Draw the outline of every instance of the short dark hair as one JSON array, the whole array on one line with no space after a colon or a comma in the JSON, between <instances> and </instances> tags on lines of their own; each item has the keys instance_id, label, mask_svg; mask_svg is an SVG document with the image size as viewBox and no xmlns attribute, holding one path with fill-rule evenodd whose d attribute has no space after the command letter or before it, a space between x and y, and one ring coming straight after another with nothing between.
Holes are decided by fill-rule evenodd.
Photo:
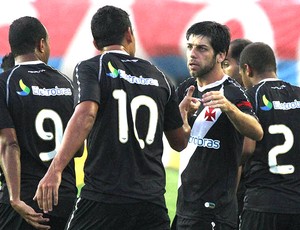
<instances>
[{"instance_id":1,"label":"short dark hair","mask_svg":"<svg viewBox=\"0 0 300 230\"><path fill-rule=\"evenodd\" d=\"M36 47L42 38L47 39L47 32L45 28L40 21L36 18L28 16L25 16L15 20L10 26L9 31L9 43L11 48L11 52L15 55L14 56L22 55L30 53L33 53Z\"/></svg>"},{"instance_id":2,"label":"short dark hair","mask_svg":"<svg viewBox=\"0 0 300 230\"><path fill-rule=\"evenodd\" d=\"M131 22L129 16L127 12L119 8L112 6L105 6L98 9L94 15L91 22L91 28L93 37L96 43L98 48L101 49L106 46L113 45L118 44L116 45L121 45L122 41L124 37L124 33L128 30L129 26L132 30Z\"/></svg>"},{"instance_id":3,"label":"short dark hair","mask_svg":"<svg viewBox=\"0 0 300 230\"><path fill-rule=\"evenodd\" d=\"M188 30L187 29L186 36L187 41L191 35L202 36L208 37L210 39L212 48L214 49L215 54L222 52L226 54L228 53L231 37L229 28L225 25L223 25L213 21L204 21L193 24Z\"/></svg>"},{"instance_id":4,"label":"short dark hair","mask_svg":"<svg viewBox=\"0 0 300 230\"><path fill-rule=\"evenodd\" d=\"M244 69L244 65L246 64L259 74L266 72L272 71L276 72L277 70L275 54L270 46L262 42L254 42L254 43L247 45L241 53L240 58L240 68Z\"/></svg>"},{"instance_id":5,"label":"short dark hair","mask_svg":"<svg viewBox=\"0 0 300 230\"><path fill-rule=\"evenodd\" d=\"M11 52L7 54L2 58L1 68L4 70L2 71L5 71L13 67L14 67L15 63L13 54Z\"/></svg>"},{"instance_id":6,"label":"short dark hair","mask_svg":"<svg viewBox=\"0 0 300 230\"><path fill-rule=\"evenodd\" d=\"M243 49L248 45L252 43L252 41L243 38L239 38L239 39L232 40L230 44L231 56L232 58L236 60L237 63L239 63L240 55Z\"/></svg>"}]
</instances>

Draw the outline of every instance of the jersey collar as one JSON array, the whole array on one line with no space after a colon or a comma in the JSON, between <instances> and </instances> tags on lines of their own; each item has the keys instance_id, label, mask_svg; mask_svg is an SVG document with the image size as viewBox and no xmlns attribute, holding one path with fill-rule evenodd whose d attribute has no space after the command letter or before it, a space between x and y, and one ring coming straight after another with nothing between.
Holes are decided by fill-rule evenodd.
<instances>
[{"instance_id":1,"label":"jersey collar","mask_svg":"<svg viewBox=\"0 0 300 230\"><path fill-rule=\"evenodd\" d=\"M125 51L121 50L108 50L110 51L106 51L102 52L105 54L106 53L117 53L126 55L130 55Z\"/></svg>"},{"instance_id":2,"label":"jersey collar","mask_svg":"<svg viewBox=\"0 0 300 230\"><path fill-rule=\"evenodd\" d=\"M261 82L274 81L283 81L281 79L275 78L267 78L262 80L257 84L263 83Z\"/></svg>"},{"instance_id":3,"label":"jersey collar","mask_svg":"<svg viewBox=\"0 0 300 230\"><path fill-rule=\"evenodd\" d=\"M16 62L15 66L16 65L32 65L45 63L39 60L34 60L36 61L32 61L20 62Z\"/></svg>"},{"instance_id":4,"label":"jersey collar","mask_svg":"<svg viewBox=\"0 0 300 230\"><path fill-rule=\"evenodd\" d=\"M214 82L210 84L206 85L202 87L198 85L196 86L198 86L198 90L201 92L205 91L207 89L213 88L219 85L220 85L227 80L229 76L228 75L224 75L222 79Z\"/></svg>"}]
</instances>

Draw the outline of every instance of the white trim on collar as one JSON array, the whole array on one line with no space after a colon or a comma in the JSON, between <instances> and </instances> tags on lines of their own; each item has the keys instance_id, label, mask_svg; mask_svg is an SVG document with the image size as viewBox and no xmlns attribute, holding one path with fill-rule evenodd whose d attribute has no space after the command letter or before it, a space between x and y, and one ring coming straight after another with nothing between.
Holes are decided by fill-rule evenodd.
<instances>
[{"instance_id":1,"label":"white trim on collar","mask_svg":"<svg viewBox=\"0 0 300 230\"><path fill-rule=\"evenodd\" d=\"M228 75L224 75L222 79L209 84L202 87L197 84L198 90L201 92L205 91L207 89L215 87L222 84L223 82L229 78L229 76Z\"/></svg>"},{"instance_id":2,"label":"white trim on collar","mask_svg":"<svg viewBox=\"0 0 300 230\"><path fill-rule=\"evenodd\" d=\"M110 51L106 51L102 52L105 54L106 53L118 53L122 54L129 55L126 51L120 50L108 50Z\"/></svg>"},{"instance_id":3,"label":"white trim on collar","mask_svg":"<svg viewBox=\"0 0 300 230\"><path fill-rule=\"evenodd\" d=\"M267 78L265 79L264 79L260 81L259 81L258 85L259 84L263 82L270 81L283 81L281 79L275 78Z\"/></svg>"},{"instance_id":4,"label":"white trim on collar","mask_svg":"<svg viewBox=\"0 0 300 230\"><path fill-rule=\"evenodd\" d=\"M16 62L15 65L31 65L45 63L39 60L35 60L35 61L20 62Z\"/></svg>"}]
</instances>

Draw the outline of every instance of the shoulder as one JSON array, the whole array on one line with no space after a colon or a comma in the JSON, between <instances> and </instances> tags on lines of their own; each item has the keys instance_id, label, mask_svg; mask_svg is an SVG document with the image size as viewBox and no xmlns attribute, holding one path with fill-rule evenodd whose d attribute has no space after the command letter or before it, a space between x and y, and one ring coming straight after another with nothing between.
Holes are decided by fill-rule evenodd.
<instances>
[{"instance_id":1,"label":"shoulder","mask_svg":"<svg viewBox=\"0 0 300 230\"><path fill-rule=\"evenodd\" d=\"M187 79L180 83L176 90L176 93L178 97L179 102L183 100L183 99L186 94L187 90L191 85L195 85L195 87L197 87L197 83L195 78L193 77L191 77Z\"/></svg>"},{"instance_id":2,"label":"shoulder","mask_svg":"<svg viewBox=\"0 0 300 230\"><path fill-rule=\"evenodd\" d=\"M103 55L98 55L91 58L83 60L77 63L74 69L73 73L73 77L79 78L79 76L83 76L86 72L89 75L95 75L97 76L99 71L100 65L100 60L102 56Z\"/></svg>"},{"instance_id":3,"label":"shoulder","mask_svg":"<svg viewBox=\"0 0 300 230\"><path fill-rule=\"evenodd\" d=\"M229 78L225 80L223 84L224 86L224 95L228 98L242 98L246 97L245 92L245 90L238 82L231 78Z\"/></svg>"},{"instance_id":4,"label":"shoulder","mask_svg":"<svg viewBox=\"0 0 300 230\"><path fill-rule=\"evenodd\" d=\"M189 87L189 86L194 85L196 86L197 84L196 79L194 77L190 77L188 78L179 84L178 88L177 89L178 91L183 90L184 90Z\"/></svg>"},{"instance_id":5,"label":"shoulder","mask_svg":"<svg viewBox=\"0 0 300 230\"><path fill-rule=\"evenodd\" d=\"M96 56L95 56L91 58L83 60L77 63L76 67L82 67L80 68L87 66L95 66L95 65L97 66L100 60L103 56L104 55L98 55Z\"/></svg>"}]
</instances>

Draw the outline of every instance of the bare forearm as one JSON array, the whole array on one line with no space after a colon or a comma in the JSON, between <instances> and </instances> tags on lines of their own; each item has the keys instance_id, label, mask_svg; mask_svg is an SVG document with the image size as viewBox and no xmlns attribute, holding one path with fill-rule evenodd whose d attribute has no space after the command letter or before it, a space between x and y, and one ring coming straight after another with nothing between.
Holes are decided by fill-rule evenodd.
<instances>
[{"instance_id":1,"label":"bare forearm","mask_svg":"<svg viewBox=\"0 0 300 230\"><path fill-rule=\"evenodd\" d=\"M230 110L226 111L226 113L228 117L237 130L243 135L257 141L261 140L263 136L263 131L261 126L259 122L252 116L248 114L241 112L237 107L232 104Z\"/></svg>"},{"instance_id":2,"label":"bare forearm","mask_svg":"<svg viewBox=\"0 0 300 230\"><path fill-rule=\"evenodd\" d=\"M64 134L61 146L57 154L53 160L50 167L54 169L59 172L62 172L63 170L83 144L91 129L94 123L96 114L95 112L90 112L89 110L85 110L84 107L79 106L75 111L73 115L68 124Z\"/></svg>"},{"instance_id":3,"label":"bare forearm","mask_svg":"<svg viewBox=\"0 0 300 230\"><path fill-rule=\"evenodd\" d=\"M20 159L20 150L17 142L15 133L14 129L3 129L5 130L1 130L0 135L1 142L0 151L1 158L0 159L1 168L2 168L6 181L8 188L10 197L10 201L12 202L20 200L20 171L21 166Z\"/></svg>"}]
</instances>

